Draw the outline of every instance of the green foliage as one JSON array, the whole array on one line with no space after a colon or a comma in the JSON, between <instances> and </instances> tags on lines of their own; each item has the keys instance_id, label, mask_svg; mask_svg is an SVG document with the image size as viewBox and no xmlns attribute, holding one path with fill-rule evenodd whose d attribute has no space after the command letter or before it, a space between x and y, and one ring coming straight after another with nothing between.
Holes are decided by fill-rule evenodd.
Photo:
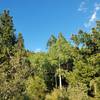
<instances>
[{"instance_id":1,"label":"green foliage","mask_svg":"<svg viewBox=\"0 0 100 100\"><path fill-rule=\"evenodd\" d=\"M90 81L90 88L93 92L92 93L96 98L100 99L100 77L99 77L97 78L96 78Z\"/></svg>"},{"instance_id":2,"label":"green foliage","mask_svg":"<svg viewBox=\"0 0 100 100\"><path fill-rule=\"evenodd\" d=\"M71 85L70 84L67 90L68 95L69 99L70 100L89 100L87 94L87 86L85 84L78 82L77 83L77 84L73 86Z\"/></svg>"},{"instance_id":3,"label":"green foliage","mask_svg":"<svg viewBox=\"0 0 100 100\"><path fill-rule=\"evenodd\" d=\"M46 88L44 81L44 80L37 76L33 77L29 77L27 81L26 79L26 91L27 95L29 98L29 100L44 100L45 96Z\"/></svg>"},{"instance_id":4,"label":"green foliage","mask_svg":"<svg viewBox=\"0 0 100 100\"><path fill-rule=\"evenodd\" d=\"M100 21L96 21L97 25L96 27L91 29L90 33L85 32L82 30L79 31L78 34L72 35L72 44L69 43L63 35L62 33L59 33L57 38L53 35L51 35L51 36L47 43L48 48L47 52L36 52L38 53L31 52L25 49L24 44L24 40L22 34L20 32L16 38L14 26L12 18L9 14L9 11L4 10L4 11L0 16L0 100L100 100Z\"/></svg>"},{"instance_id":5,"label":"green foliage","mask_svg":"<svg viewBox=\"0 0 100 100\"><path fill-rule=\"evenodd\" d=\"M54 89L51 93L47 95L45 100L69 100L71 99L68 99L68 95L66 89L61 89L63 90L58 89Z\"/></svg>"},{"instance_id":6,"label":"green foliage","mask_svg":"<svg viewBox=\"0 0 100 100\"><path fill-rule=\"evenodd\" d=\"M0 99L3 100L8 100L24 98L25 86L25 81L28 77L29 76L31 75L32 71L31 65L28 59L27 60L27 55L26 50L18 49L17 44L19 42L15 41L17 40L14 34L13 24L12 17L11 18L8 11L4 11L2 15L1 13L0 20L0 21L2 33L0 33L0 45L1 43L0 52Z\"/></svg>"},{"instance_id":7,"label":"green foliage","mask_svg":"<svg viewBox=\"0 0 100 100\"><path fill-rule=\"evenodd\" d=\"M23 49L24 47L24 40L21 32L20 34L19 32L17 41L18 47L19 49Z\"/></svg>"},{"instance_id":8,"label":"green foliage","mask_svg":"<svg viewBox=\"0 0 100 100\"><path fill-rule=\"evenodd\" d=\"M12 17L9 15L9 11L4 10L4 11L0 16L0 64L1 64L5 61L9 59L12 54L13 46L14 46L16 42L16 38L14 32L15 30L14 29Z\"/></svg>"},{"instance_id":9,"label":"green foliage","mask_svg":"<svg viewBox=\"0 0 100 100\"><path fill-rule=\"evenodd\" d=\"M51 35L51 36L47 43L47 46L50 47L55 44L57 40L55 36L53 35Z\"/></svg>"}]
</instances>

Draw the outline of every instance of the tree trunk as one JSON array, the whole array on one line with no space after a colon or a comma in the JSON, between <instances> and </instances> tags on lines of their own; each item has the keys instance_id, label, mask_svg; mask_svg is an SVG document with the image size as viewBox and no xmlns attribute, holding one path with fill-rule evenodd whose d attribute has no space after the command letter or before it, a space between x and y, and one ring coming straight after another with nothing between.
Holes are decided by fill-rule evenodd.
<instances>
[{"instance_id":1,"label":"tree trunk","mask_svg":"<svg viewBox=\"0 0 100 100\"><path fill-rule=\"evenodd\" d=\"M59 74L59 88L62 89L62 84L61 73L60 73ZM60 64L59 62L59 72L60 72Z\"/></svg>"},{"instance_id":2,"label":"tree trunk","mask_svg":"<svg viewBox=\"0 0 100 100\"><path fill-rule=\"evenodd\" d=\"M62 89L62 82L61 75L59 75L59 88Z\"/></svg>"}]
</instances>

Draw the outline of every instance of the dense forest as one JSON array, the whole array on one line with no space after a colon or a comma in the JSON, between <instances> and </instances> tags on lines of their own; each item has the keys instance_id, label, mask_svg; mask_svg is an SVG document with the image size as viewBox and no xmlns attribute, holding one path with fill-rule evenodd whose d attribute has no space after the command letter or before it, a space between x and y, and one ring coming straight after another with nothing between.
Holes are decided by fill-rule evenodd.
<instances>
[{"instance_id":1,"label":"dense forest","mask_svg":"<svg viewBox=\"0 0 100 100\"><path fill-rule=\"evenodd\" d=\"M0 100L100 100L100 21L96 21L96 26L89 31L91 32L85 32L82 30L78 30L80 31L76 34L72 34L71 38L71 42L70 42L64 37L62 33L58 33L58 38L53 35L51 35L51 36L47 42L47 52L33 52L25 49L24 44L24 40L22 34L23 33L18 33L18 35L15 34L15 29L12 17L7 10L4 10L0 15Z\"/></svg>"}]
</instances>

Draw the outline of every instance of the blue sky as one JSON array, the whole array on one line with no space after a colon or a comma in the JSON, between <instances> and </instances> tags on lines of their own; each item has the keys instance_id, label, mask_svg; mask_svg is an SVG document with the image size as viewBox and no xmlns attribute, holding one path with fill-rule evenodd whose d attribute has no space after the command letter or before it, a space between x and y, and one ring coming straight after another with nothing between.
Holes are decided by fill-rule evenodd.
<instances>
[{"instance_id":1,"label":"blue sky","mask_svg":"<svg viewBox=\"0 0 100 100\"><path fill-rule=\"evenodd\" d=\"M22 32L24 39L26 48L32 51L45 50L46 50L46 44L51 34L54 34L56 37L59 32L62 32L65 37L69 40L71 36L72 33L77 33L79 29L83 29L86 31L87 31L92 27L95 25L95 20L100 19L100 0L0 0L0 13L5 9L6 9L10 10L10 14L12 17L13 15L14 25L16 29L16 35L18 32Z\"/></svg>"}]
</instances>

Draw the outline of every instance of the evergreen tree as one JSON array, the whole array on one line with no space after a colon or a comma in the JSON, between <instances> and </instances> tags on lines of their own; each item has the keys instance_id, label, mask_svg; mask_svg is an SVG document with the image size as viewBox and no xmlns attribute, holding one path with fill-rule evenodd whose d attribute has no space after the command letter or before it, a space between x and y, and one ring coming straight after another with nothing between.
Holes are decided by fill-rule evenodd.
<instances>
[{"instance_id":1,"label":"evergreen tree","mask_svg":"<svg viewBox=\"0 0 100 100\"><path fill-rule=\"evenodd\" d=\"M19 32L17 41L18 47L18 49L23 49L24 47L24 40L21 32L20 34Z\"/></svg>"},{"instance_id":2,"label":"evergreen tree","mask_svg":"<svg viewBox=\"0 0 100 100\"><path fill-rule=\"evenodd\" d=\"M25 94L25 81L28 77L29 76L31 75L32 71L31 65L27 57L27 54L25 49L21 50L21 48L24 48L23 45L24 44L22 40L21 42L22 37L23 36L19 35L18 42L15 40L17 40L15 36L13 26L13 21L11 16L10 18L9 11L4 11L0 16L0 25L1 23L0 28L1 29L0 36L0 47L1 45L0 50L0 99L3 100L7 100L11 99L9 100L15 99L15 100L24 98ZM17 43L18 45L20 41L21 44L19 49L16 48Z\"/></svg>"},{"instance_id":3,"label":"evergreen tree","mask_svg":"<svg viewBox=\"0 0 100 100\"><path fill-rule=\"evenodd\" d=\"M55 44L57 40L55 36L53 35L51 35L51 36L47 43L47 46L50 47Z\"/></svg>"}]
</instances>

